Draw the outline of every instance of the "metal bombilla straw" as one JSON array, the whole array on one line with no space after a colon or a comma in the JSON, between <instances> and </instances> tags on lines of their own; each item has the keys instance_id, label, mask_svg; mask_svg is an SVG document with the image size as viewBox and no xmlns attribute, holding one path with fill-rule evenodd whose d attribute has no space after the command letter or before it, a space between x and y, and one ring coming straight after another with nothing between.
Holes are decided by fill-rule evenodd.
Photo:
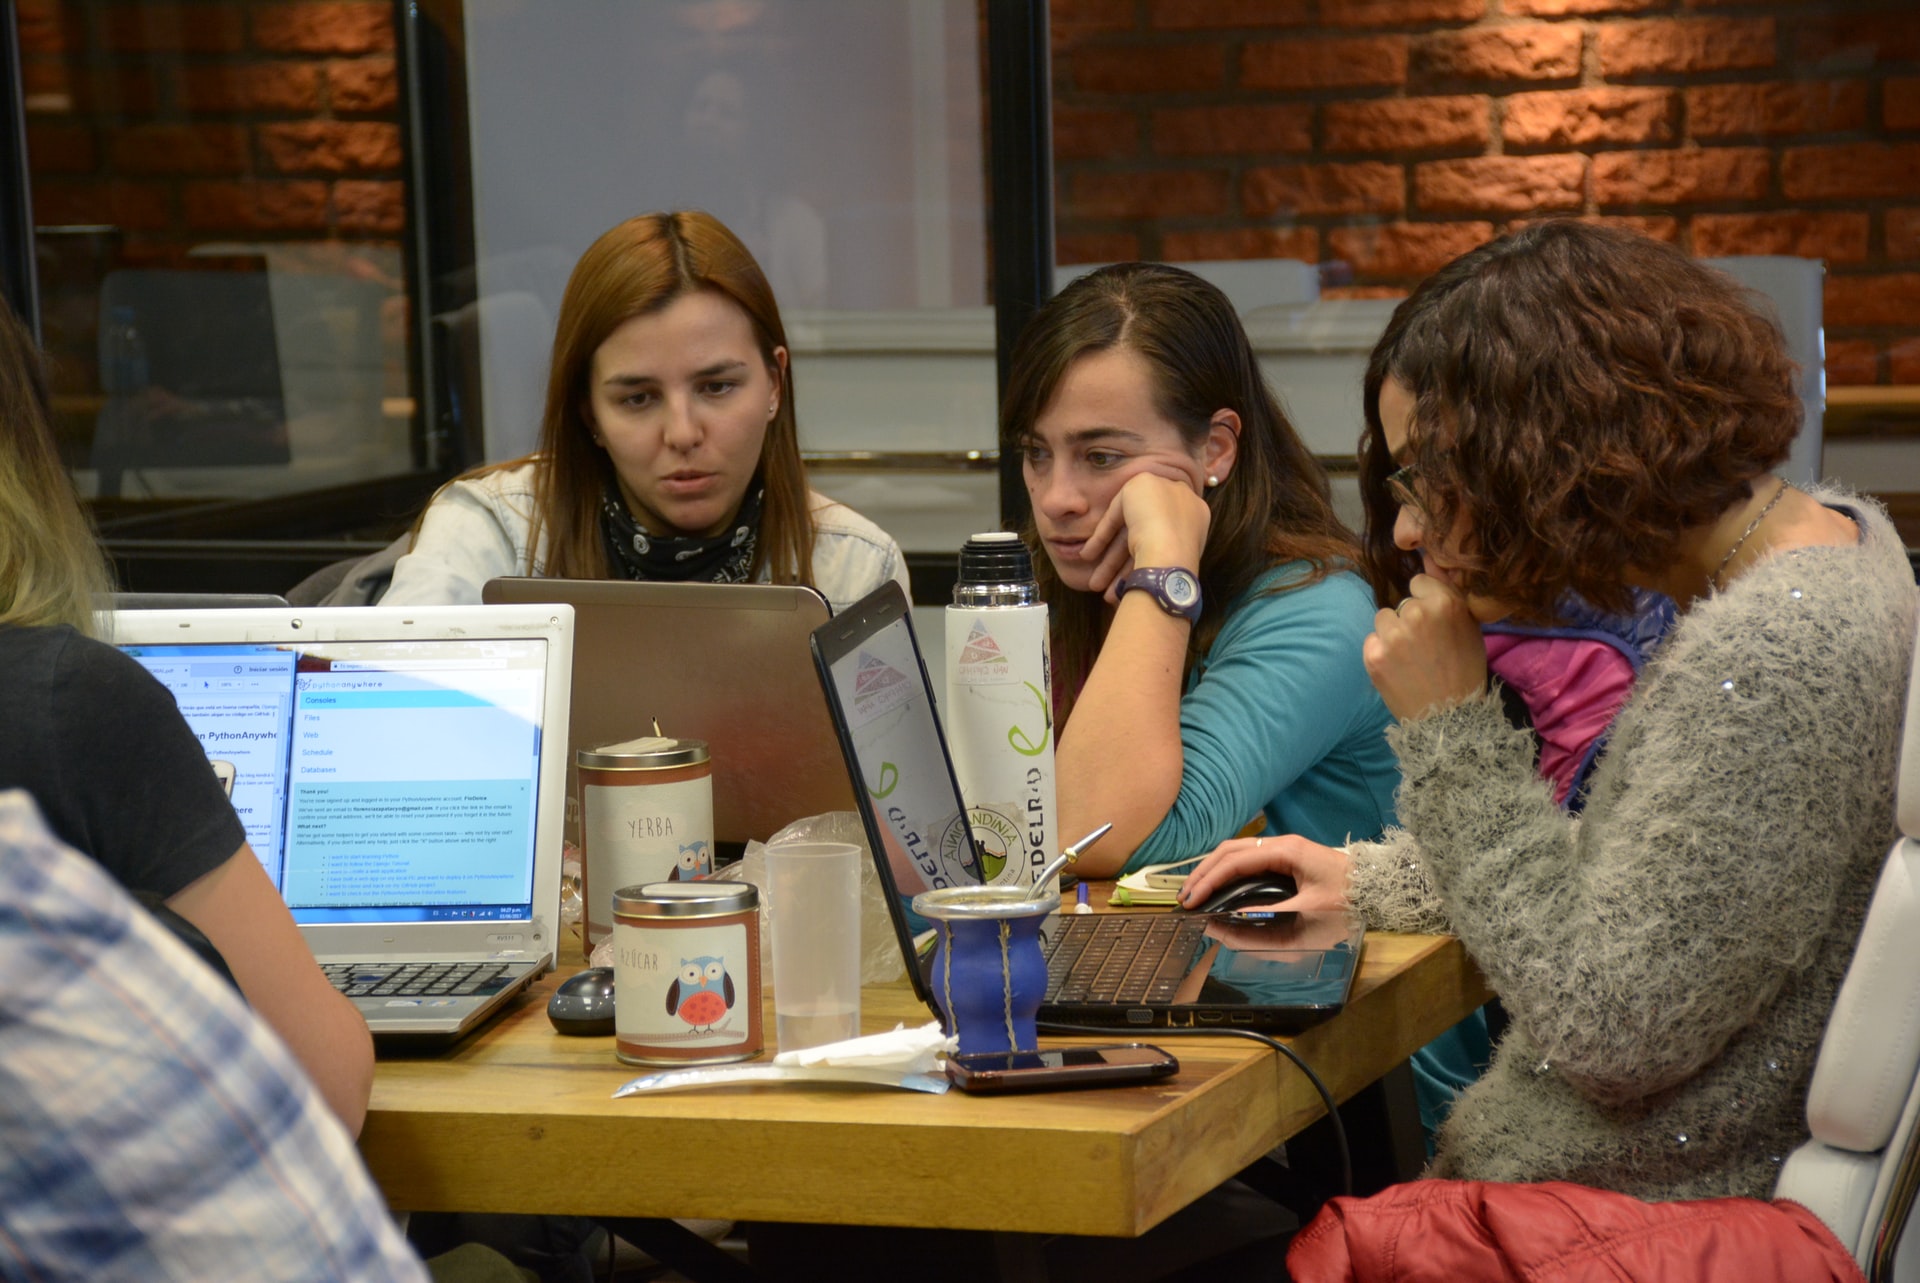
<instances>
[{"instance_id":1,"label":"metal bombilla straw","mask_svg":"<svg viewBox=\"0 0 1920 1283\"><path fill-rule=\"evenodd\" d=\"M1065 866L1075 861L1082 852L1108 833L1113 826L1110 822L1102 825L1076 842L1066 847L1051 861L1045 866L1026 898L1032 900L1040 900L1052 893L1050 888L1054 879Z\"/></svg>"}]
</instances>

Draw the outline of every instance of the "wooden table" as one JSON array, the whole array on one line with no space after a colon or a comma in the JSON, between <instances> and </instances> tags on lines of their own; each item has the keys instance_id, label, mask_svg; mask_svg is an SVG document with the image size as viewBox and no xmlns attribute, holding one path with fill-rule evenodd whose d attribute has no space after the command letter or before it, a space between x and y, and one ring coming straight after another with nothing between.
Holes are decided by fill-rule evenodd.
<instances>
[{"instance_id":1,"label":"wooden table","mask_svg":"<svg viewBox=\"0 0 1920 1283\"><path fill-rule=\"evenodd\" d=\"M890 1225L1116 1236L1138 1236L1306 1126L1325 1111L1305 1076L1263 1045L1231 1038L1159 1038L1180 1059L1180 1073L1161 1084L997 1099L835 1086L738 1086L612 1099L616 1087L645 1070L617 1062L610 1038L559 1037L545 1018L544 1003L558 977L549 976L526 1001L442 1057L380 1061L360 1147L371 1171L396 1210L498 1211ZM1340 1100L1361 1090L1491 996L1456 940L1447 937L1369 934L1350 1004L1339 1016L1290 1040ZM904 983L863 992L863 1030L872 1032L932 1018Z\"/></svg>"}]
</instances>

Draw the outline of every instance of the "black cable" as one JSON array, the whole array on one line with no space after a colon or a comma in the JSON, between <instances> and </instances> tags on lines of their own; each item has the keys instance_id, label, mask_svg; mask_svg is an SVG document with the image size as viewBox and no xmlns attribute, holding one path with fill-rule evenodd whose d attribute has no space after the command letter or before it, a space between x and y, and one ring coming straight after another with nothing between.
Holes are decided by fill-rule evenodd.
<instances>
[{"instance_id":1,"label":"black cable","mask_svg":"<svg viewBox=\"0 0 1920 1283\"><path fill-rule=\"evenodd\" d=\"M1249 1029L1215 1026L1181 1028L1138 1026L1119 1028L1087 1026L1042 1021L1037 1023L1037 1029L1050 1033L1069 1035L1104 1035L1136 1043L1144 1038L1233 1036L1262 1043L1288 1058L1306 1076L1322 1100L1333 1128L1341 1165L1342 1191L1349 1196L1354 1192L1352 1159L1347 1136L1337 1105L1325 1084L1315 1072L1291 1047L1265 1034Z\"/></svg>"}]
</instances>

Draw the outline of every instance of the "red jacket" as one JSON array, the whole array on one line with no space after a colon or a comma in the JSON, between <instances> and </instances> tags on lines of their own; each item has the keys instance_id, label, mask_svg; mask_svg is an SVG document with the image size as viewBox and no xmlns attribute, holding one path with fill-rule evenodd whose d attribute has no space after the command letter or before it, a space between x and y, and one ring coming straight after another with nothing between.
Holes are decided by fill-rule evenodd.
<instances>
[{"instance_id":1,"label":"red jacket","mask_svg":"<svg viewBox=\"0 0 1920 1283\"><path fill-rule=\"evenodd\" d=\"M1423 1180L1395 1186L1369 1198L1334 1198L1293 1241L1286 1264L1294 1283L1458 1283L1463 1280L1524 1280L1528 1283L1814 1283L1825 1280L1865 1283L1859 1267L1827 1227L1799 1203L1738 1198L1649 1203L1622 1194L1561 1182L1532 1184Z\"/></svg>"}]
</instances>

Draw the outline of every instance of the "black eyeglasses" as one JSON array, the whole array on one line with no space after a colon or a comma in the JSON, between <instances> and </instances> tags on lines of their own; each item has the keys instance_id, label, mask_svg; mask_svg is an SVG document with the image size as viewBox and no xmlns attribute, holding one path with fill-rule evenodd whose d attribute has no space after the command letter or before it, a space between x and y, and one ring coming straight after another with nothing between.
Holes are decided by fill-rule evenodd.
<instances>
[{"instance_id":1,"label":"black eyeglasses","mask_svg":"<svg viewBox=\"0 0 1920 1283\"><path fill-rule=\"evenodd\" d=\"M1424 507L1414 488L1418 473L1415 465L1409 464L1398 469L1387 477L1386 485L1395 503L1402 507L1410 507L1420 511Z\"/></svg>"}]
</instances>

